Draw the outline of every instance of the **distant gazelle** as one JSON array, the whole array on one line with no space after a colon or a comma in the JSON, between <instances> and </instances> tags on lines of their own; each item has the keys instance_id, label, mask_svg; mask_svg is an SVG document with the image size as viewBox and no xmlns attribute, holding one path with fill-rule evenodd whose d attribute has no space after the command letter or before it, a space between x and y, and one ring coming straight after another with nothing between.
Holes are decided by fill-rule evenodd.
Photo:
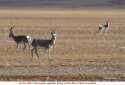
<instances>
[{"instance_id":1,"label":"distant gazelle","mask_svg":"<svg viewBox=\"0 0 125 85\"><path fill-rule=\"evenodd\" d=\"M120 47L120 51L123 51L121 50L125 49L125 47Z\"/></svg>"},{"instance_id":2,"label":"distant gazelle","mask_svg":"<svg viewBox=\"0 0 125 85\"><path fill-rule=\"evenodd\" d=\"M30 36L22 35L15 35L13 31L13 28L15 27L11 27L10 30L10 32L9 37L10 37L16 42L17 46L17 50L18 50L18 46L21 42L22 43L24 44L23 52L24 51L26 47L25 43L26 45L26 42L29 46L29 50L30 48L31 37Z\"/></svg>"},{"instance_id":3,"label":"distant gazelle","mask_svg":"<svg viewBox=\"0 0 125 85\"><path fill-rule=\"evenodd\" d=\"M109 22L110 21L106 21L106 24L104 25L99 25L99 34L103 35L101 34L104 33L107 35L107 31L109 30L109 25L110 27Z\"/></svg>"},{"instance_id":4,"label":"distant gazelle","mask_svg":"<svg viewBox=\"0 0 125 85\"><path fill-rule=\"evenodd\" d=\"M51 33L51 39L33 39L31 43L31 44L33 47L31 51L32 55L33 58L33 53L35 50L35 53L39 59L39 56L37 52L37 48L40 47L44 49L44 54L47 49L48 51L49 57L50 59L50 51L53 47L54 44L56 40L56 36L57 36L56 30L52 30Z\"/></svg>"}]
</instances>

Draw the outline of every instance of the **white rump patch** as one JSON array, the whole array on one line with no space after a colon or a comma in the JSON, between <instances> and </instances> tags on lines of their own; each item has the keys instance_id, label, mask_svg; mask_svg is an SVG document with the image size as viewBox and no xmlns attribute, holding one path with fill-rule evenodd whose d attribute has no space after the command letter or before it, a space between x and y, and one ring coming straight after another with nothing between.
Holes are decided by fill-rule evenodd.
<instances>
[{"instance_id":1,"label":"white rump patch","mask_svg":"<svg viewBox=\"0 0 125 85\"><path fill-rule=\"evenodd\" d=\"M99 25L99 27L103 27L103 25Z\"/></svg>"},{"instance_id":2,"label":"white rump patch","mask_svg":"<svg viewBox=\"0 0 125 85\"><path fill-rule=\"evenodd\" d=\"M99 31L102 30L103 26L104 25L99 25Z\"/></svg>"},{"instance_id":3,"label":"white rump patch","mask_svg":"<svg viewBox=\"0 0 125 85\"><path fill-rule=\"evenodd\" d=\"M31 44L32 44L32 38L30 36L26 36L28 40L28 43Z\"/></svg>"}]
</instances>

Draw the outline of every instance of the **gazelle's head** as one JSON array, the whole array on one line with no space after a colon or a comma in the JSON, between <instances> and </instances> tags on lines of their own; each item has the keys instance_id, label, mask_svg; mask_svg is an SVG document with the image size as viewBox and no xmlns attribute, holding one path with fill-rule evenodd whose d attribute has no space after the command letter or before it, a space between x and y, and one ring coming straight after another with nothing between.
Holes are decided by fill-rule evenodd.
<instances>
[{"instance_id":1,"label":"gazelle's head","mask_svg":"<svg viewBox=\"0 0 125 85\"><path fill-rule=\"evenodd\" d=\"M9 37L13 37L14 34L12 29L15 27L11 27L10 30L10 32Z\"/></svg>"},{"instance_id":2,"label":"gazelle's head","mask_svg":"<svg viewBox=\"0 0 125 85\"><path fill-rule=\"evenodd\" d=\"M56 40L57 32L56 30L52 30L51 33L52 39L55 40Z\"/></svg>"},{"instance_id":3,"label":"gazelle's head","mask_svg":"<svg viewBox=\"0 0 125 85\"><path fill-rule=\"evenodd\" d=\"M109 20L107 20L106 23L109 23Z\"/></svg>"}]
</instances>

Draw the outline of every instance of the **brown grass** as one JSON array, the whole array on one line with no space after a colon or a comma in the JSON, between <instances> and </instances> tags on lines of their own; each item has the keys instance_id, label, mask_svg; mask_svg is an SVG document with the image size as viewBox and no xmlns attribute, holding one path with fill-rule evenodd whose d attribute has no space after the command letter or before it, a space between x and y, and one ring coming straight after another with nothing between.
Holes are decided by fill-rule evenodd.
<instances>
[{"instance_id":1,"label":"brown grass","mask_svg":"<svg viewBox=\"0 0 125 85\"><path fill-rule=\"evenodd\" d=\"M100 67L104 66L111 67L124 68L125 66L125 58L124 56L125 52L120 52L119 49L121 46L125 46L125 40L124 42L125 36L125 24L124 26L125 18L125 10L117 10L113 9L102 11L104 10L87 10L83 9L85 10L0 10L0 43L0 66L6 67L17 66L34 66L48 67L51 66L51 67L58 66L77 66L81 65L90 67L91 66ZM25 52L22 51L22 46L20 47L20 51L16 52L16 45L13 41L13 40L8 38L9 31L9 27L10 27L14 26L15 28L14 30L17 35L22 34L26 34L37 38L41 37L45 37L50 38L50 33L51 29L57 29L57 41L54 47L51 52L51 65L45 62L49 61L48 60L48 56L47 53L43 56L42 57L43 50L41 49L37 50L39 51L40 58L39 60L35 54L32 62L32 58L29 52L28 51L30 50L25 50ZM97 72L92 73L94 74L89 75L90 77L85 78L87 76L83 76L84 78L78 77L79 75L66 77L62 75L63 76L59 76L62 80L69 80L75 78L79 78L75 80L101 80L105 80L105 76L98 76ZM98 25L101 24L106 23L104 22L108 19L109 19L111 24L109 32L107 36L97 36L98 29ZM8 75L3 77L0 77L0 80L11 80L11 77L13 81L14 80L18 77L13 77ZM59 80L58 76L55 75L54 74L54 78L52 75L51 80ZM25 77L27 81L29 78L28 76L21 76L21 80L25 80ZM40 78L42 81L41 76L35 76L36 80ZM113 76L118 75L122 73L119 72L115 74L112 73ZM106 76L111 77L111 74ZM73 75L75 73L73 73L69 75ZM123 79L125 79L123 76L122 78Z\"/></svg>"},{"instance_id":2,"label":"brown grass","mask_svg":"<svg viewBox=\"0 0 125 85\"><path fill-rule=\"evenodd\" d=\"M0 80L7 81L23 81L21 80L26 81L123 81L125 80L125 76L123 74L120 76L117 74L115 74L115 75L111 73L111 74L104 73L100 73L92 74L91 73L87 74L81 73L82 74L77 74L73 73L75 74L71 74L57 75L2 75L0 76ZM108 75L114 75L112 76L108 77L110 76Z\"/></svg>"}]
</instances>

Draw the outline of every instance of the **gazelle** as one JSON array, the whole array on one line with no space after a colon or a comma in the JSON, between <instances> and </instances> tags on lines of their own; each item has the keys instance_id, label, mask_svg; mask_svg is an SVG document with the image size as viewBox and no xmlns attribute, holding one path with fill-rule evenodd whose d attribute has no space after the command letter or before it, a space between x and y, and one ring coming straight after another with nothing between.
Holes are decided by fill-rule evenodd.
<instances>
[{"instance_id":1,"label":"gazelle","mask_svg":"<svg viewBox=\"0 0 125 85\"><path fill-rule=\"evenodd\" d=\"M121 50L125 49L125 47L120 47L120 51L123 51Z\"/></svg>"},{"instance_id":2,"label":"gazelle","mask_svg":"<svg viewBox=\"0 0 125 85\"><path fill-rule=\"evenodd\" d=\"M31 37L30 36L22 35L15 35L13 31L13 28L15 27L11 27L10 30L10 32L9 37L10 37L16 42L17 46L17 51L18 49L18 44L23 43L24 45L23 52L25 50L26 46L25 44L27 43L29 46L29 50L30 48Z\"/></svg>"},{"instance_id":3,"label":"gazelle","mask_svg":"<svg viewBox=\"0 0 125 85\"><path fill-rule=\"evenodd\" d=\"M101 34L102 36L103 31L107 36L107 32L109 29L109 20L108 22L107 20L105 25L99 25L99 34Z\"/></svg>"},{"instance_id":4,"label":"gazelle","mask_svg":"<svg viewBox=\"0 0 125 85\"><path fill-rule=\"evenodd\" d=\"M49 57L50 59L50 51L52 48L56 40L56 36L57 36L56 30L52 30L51 33L51 39L33 39L31 44L33 47L31 51L32 56L33 58L33 52L35 51L36 54L39 59L39 56L37 52L37 48L38 46L44 49L44 53L45 53L47 49L48 51ZM43 55L44 55L44 54L43 53Z\"/></svg>"}]
</instances>

